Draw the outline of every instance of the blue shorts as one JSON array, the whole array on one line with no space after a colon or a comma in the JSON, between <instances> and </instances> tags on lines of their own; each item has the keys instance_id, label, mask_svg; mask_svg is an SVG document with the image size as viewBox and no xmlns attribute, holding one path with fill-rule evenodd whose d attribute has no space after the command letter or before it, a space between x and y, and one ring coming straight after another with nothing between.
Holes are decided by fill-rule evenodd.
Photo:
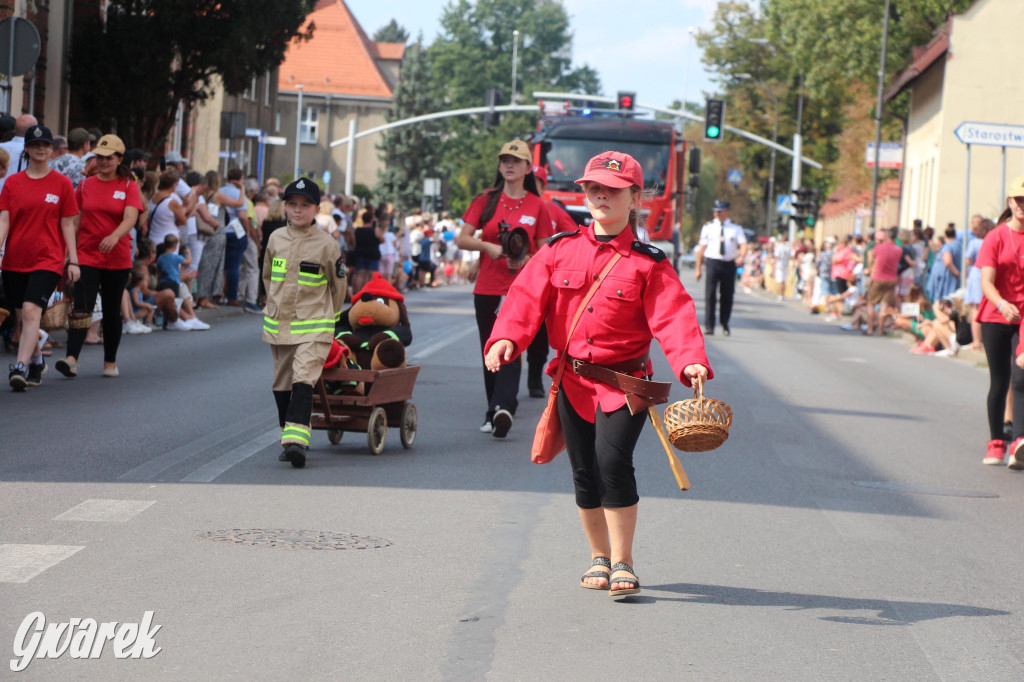
<instances>
[{"instance_id":1,"label":"blue shorts","mask_svg":"<svg viewBox=\"0 0 1024 682\"><path fill-rule=\"evenodd\" d=\"M379 259L369 259L356 256L354 260L354 269L360 270L379 271Z\"/></svg>"},{"instance_id":2,"label":"blue shorts","mask_svg":"<svg viewBox=\"0 0 1024 682\"><path fill-rule=\"evenodd\" d=\"M821 283L822 295L826 296L831 295L838 295L838 291L835 280L830 277L818 277Z\"/></svg>"}]
</instances>

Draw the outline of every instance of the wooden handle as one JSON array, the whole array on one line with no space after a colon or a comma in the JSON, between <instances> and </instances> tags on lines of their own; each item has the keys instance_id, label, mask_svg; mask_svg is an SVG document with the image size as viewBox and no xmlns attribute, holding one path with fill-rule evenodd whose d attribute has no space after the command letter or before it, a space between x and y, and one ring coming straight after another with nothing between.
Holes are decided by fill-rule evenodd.
<instances>
[{"instance_id":1,"label":"wooden handle","mask_svg":"<svg viewBox=\"0 0 1024 682\"><path fill-rule=\"evenodd\" d=\"M680 490L685 491L691 488L690 482L681 463L675 455L664 429L660 416L654 407L649 407L648 412L651 420L668 457L670 466L679 486Z\"/></svg>"}]
</instances>

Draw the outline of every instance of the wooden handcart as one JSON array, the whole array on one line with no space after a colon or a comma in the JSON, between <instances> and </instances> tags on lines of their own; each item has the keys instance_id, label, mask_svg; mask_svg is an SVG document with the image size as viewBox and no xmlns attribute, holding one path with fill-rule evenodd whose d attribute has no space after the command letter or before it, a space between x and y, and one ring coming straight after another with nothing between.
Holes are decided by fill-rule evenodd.
<instances>
[{"instance_id":1,"label":"wooden handcart","mask_svg":"<svg viewBox=\"0 0 1024 682\"><path fill-rule=\"evenodd\" d=\"M311 428L317 430L327 430L329 442L338 444L345 432L366 433L369 451L376 456L383 451L388 427L398 428L401 443L404 448L412 448L418 426L416 406L410 401L420 366L408 366L400 369L362 370L339 368L324 370L314 389ZM331 395L325 390L324 381L335 382L362 382L365 386L364 395Z\"/></svg>"}]
</instances>

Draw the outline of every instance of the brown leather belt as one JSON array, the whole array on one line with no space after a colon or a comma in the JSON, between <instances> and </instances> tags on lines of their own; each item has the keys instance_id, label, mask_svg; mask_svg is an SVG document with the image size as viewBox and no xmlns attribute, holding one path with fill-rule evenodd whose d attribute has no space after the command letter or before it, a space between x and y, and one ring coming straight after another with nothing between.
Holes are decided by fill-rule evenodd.
<instances>
[{"instance_id":1,"label":"brown leather belt","mask_svg":"<svg viewBox=\"0 0 1024 682\"><path fill-rule=\"evenodd\" d=\"M568 366L579 376L601 382L619 389L625 394L626 403L633 415L654 405L667 402L671 388L671 383L653 381L632 376L628 373L646 369L649 364L649 354L645 352L642 356L610 365L601 365L569 356L567 356Z\"/></svg>"}]
</instances>

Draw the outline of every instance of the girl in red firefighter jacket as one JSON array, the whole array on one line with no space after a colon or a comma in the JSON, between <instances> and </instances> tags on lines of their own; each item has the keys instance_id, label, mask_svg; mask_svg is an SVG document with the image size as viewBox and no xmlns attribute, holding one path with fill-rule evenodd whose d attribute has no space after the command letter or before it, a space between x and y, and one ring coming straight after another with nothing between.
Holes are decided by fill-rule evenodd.
<instances>
[{"instance_id":1,"label":"girl in red firefighter jacket","mask_svg":"<svg viewBox=\"0 0 1024 682\"><path fill-rule=\"evenodd\" d=\"M629 154L607 151L591 159L578 183L583 186L594 221L591 226L553 236L528 264L511 287L485 348L485 366L492 372L515 359L528 345L542 321L546 320L551 345L561 353L567 346L568 360L558 394L558 409L573 474L577 507L591 551L592 569L580 581L581 588L611 590L613 598L641 591L633 566L632 546L637 517L638 498L632 454L647 416L645 408L632 413L623 389L579 375L589 366L609 369L641 378L651 378L649 353L651 338L657 338L676 376L688 387L695 378L713 378L691 296L685 291L668 257L660 250L637 240L635 233L643 183L643 169ZM569 327L589 289L611 259L619 256L584 309L570 339ZM556 357L547 369L551 375L559 362Z\"/></svg>"}]
</instances>

